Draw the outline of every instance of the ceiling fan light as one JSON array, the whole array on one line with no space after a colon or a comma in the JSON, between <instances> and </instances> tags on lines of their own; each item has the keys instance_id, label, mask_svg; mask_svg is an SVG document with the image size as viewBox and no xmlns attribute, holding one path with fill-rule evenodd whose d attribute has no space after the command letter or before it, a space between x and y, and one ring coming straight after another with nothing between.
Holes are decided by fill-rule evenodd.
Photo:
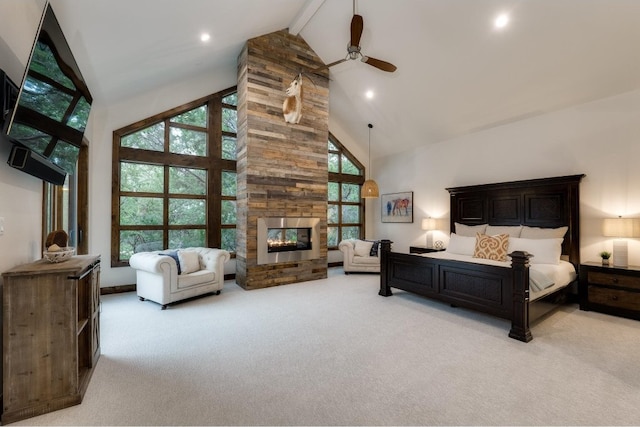
<instances>
[{"instance_id":1,"label":"ceiling fan light","mask_svg":"<svg viewBox=\"0 0 640 427\"><path fill-rule=\"evenodd\" d=\"M377 184L374 180L370 179L364 182L362 188L362 198L378 198L379 196L379 189Z\"/></svg>"}]
</instances>

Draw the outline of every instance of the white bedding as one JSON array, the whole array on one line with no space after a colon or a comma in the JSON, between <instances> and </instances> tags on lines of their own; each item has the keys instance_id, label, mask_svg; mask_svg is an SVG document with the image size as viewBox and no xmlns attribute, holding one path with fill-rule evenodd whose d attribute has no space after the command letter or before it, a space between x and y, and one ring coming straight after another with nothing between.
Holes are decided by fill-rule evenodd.
<instances>
[{"instance_id":1,"label":"white bedding","mask_svg":"<svg viewBox=\"0 0 640 427\"><path fill-rule=\"evenodd\" d=\"M536 300L556 290L566 286L577 278L577 275L573 264L566 261L560 260L558 264L530 264L530 301ZM484 259L442 251L418 255L421 256L440 259L448 259L487 265L499 266L508 268L511 267L511 260L505 261L499 261Z\"/></svg>"}]
</instances>

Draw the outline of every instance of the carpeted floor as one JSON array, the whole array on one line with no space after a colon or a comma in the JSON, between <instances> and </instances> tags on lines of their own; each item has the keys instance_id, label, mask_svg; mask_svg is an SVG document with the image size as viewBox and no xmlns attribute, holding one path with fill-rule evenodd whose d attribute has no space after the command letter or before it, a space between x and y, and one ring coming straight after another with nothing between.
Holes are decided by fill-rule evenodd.
<instances>
[{"instance_id":1,"label":"carpeted floor","mask_svg":"<svg viewBox=\"0 0 640 427\"><path fill-rule=\"evenodd\" d=\"M189 301L161 311L157 304L139 301L134 293L103 296L102 316L102 354L82 404L20 422L13 425L639 425L640 417L640 322L577 309L567 305L532 328L534 340L527 344L507 338L509 322L397 291L389 299L377 296L379 275L344 275L341 268L330 269L329 279L246 292L232 282L226 282L222 294Z\"/></svg>"}]
</instances>

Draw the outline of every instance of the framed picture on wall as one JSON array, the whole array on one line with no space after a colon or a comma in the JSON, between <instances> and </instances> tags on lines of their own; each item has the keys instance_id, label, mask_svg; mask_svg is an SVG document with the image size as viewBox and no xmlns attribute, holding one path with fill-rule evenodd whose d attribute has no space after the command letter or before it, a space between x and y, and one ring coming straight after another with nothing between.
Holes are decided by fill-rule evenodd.
<instances>
[{"instance_id":1,"label":"framed picture on wall","mask_svg":"<svg viewBox=\"0 0 640 427\"><path fill-rule=\"evenodd\" d=\"M399 193L382 194L381 199L381 206L382 210L381 217L383 223L413 223L413 192L401 192Z\"/></svg>"}]
</instances>

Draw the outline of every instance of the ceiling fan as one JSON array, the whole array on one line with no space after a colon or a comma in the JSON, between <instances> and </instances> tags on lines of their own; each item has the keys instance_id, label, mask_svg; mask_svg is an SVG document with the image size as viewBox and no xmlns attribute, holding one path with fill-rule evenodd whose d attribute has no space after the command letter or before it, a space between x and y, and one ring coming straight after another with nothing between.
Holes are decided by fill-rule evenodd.
<instances>
[{"instance_id":1,"label":"ceiling fan","mask_svg":"<svg viewBox=\"0 0 640 427\"><path fill-rule=\"evenodd\" d=\"M359 59L362 61L383 71L389 72L393 72L398 68L394 65L385 61L364 55L361 51L360 41L363 30L363 20L362 16L355 13L355 0L353 2L353 17L351 21L351 26L350 30L351 34L351 38L347 48L347 54L345 58L331 63L322 68L328 68L346 61Z\"/></svg>"}]
</instances>

